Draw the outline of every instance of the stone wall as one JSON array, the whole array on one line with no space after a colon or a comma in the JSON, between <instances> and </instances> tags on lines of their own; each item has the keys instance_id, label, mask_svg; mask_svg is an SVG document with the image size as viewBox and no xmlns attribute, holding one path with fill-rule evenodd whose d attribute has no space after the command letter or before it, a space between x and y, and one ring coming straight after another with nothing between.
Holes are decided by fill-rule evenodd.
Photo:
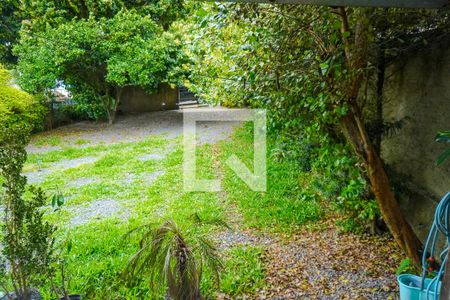
<instances>
[{"instance_id":1,"label":"stone wall","mask_svg":"<svg viewBox=\"0 0 450 300\"><path fill-rule=\"evenodd\" d=\"M425 49L403 58L388 67L385 82L383 112L386 121L393 121L407 118L404 126L398 133L386 138L382 142L382 156L385 162L399 175L395 177L409 189L408 193L401 193L400 201L403 209L409 221L423 240L427 233L432 220L436 204L443 195L450 190L450 161L440 166L436 166L435 162L440 153L445 149L445 145L433 141L438 130L450 130L450 38L430 45Z\"/></svg>"},{"instance_id":2,"label":"stone wall","mask_svg":"<svg viewBox=\"0 0 450 300\"><path fill-rule=\"evenodd\" d=\"M126 87L123 92L121 104L119 106L118 110L123 113L139 113L153 111L168 110L177 108L178 94L178 89L170 87L168 84L161 84L156 92L152 93L147 92L143 89L139 87Z\"/></svg>"}]
</instances>

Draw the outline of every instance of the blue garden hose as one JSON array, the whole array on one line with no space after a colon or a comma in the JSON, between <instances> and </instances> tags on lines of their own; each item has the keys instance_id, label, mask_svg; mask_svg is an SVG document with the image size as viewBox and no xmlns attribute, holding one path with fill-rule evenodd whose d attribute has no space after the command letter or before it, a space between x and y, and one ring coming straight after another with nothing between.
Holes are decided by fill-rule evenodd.
<instances>
[{"instance_id":1,"label":"blue garden hose","mask_svg":"<svg viewBox=\"0 0 450 300\"><path fill-rule=\"evenodd\" d=\"M440 284L439 284L444 274L450 242L450 191L442 199L439 203L436 209L433 223L428 236L425 246L422 258L422 275L421 290L426 290L426 298L428 300L431 292L433 292L433 297L429 299L438 300L439 294ZM432 258L437 257L436 254L438 254L441 265L437 272L429 269L428 257ZM446 238L446 247L439 253L436 252L436 244L440 233ZM428 273L436 276L425 286L425 279Z\"/></svg>"}]
</instances>

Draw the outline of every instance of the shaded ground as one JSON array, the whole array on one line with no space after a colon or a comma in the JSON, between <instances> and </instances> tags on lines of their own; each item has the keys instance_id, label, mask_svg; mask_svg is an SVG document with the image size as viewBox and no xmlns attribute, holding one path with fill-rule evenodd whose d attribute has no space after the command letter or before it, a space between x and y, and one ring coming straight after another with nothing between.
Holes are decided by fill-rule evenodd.
<instances>
[{"instance_id":1,"label":"shaded ground","mask_svg":"<svg viewBox=\"0 0 450 300\"><path fill-rule=\"evenodd\" d=\"M218 196L226 211L226 221L229 227L217 233L215 238L220 248L225 251L237 247L256 246L263 250L263 259L267 285L257 290L255 294L238 296L218 295L219 299L396 299L397 289L395 279L395 270L401 257L392 241L386 237L362 237L350 234L339 233L331 221L323 221L314 228L320 228L313 231L305 229L288 235L245 228L242 222L242 217L233 203L228 201L226 192L220 192ZM150 200L149 196L142 195L141 189L150 187L160 178L168 175L165 168L169 155L175 151L177 143L174 139L182 134L182 115L176 111L166 111L127 117L119 117L117 123L112 126L90 122L78 123L35 136L28 150L35 154L64 149L68 147L87 147L100 144L111 145L118 143L140 141L155 136L173 139L161 147L152 148L147 152L140 153L123 162L118 176L114 177L94 171L98 164L110 163L113 168L121 157L121 148L112 154L108 152L100 152L96 155L88 155L71 159L64 159L46 164L44 168L36 167L40 163L36 163L25 173L30 182L48 184L49 180L59 180L71 170L75 174L64 186L75 195L80 191L84 191L84 197L98 193L101 197L82 198L72 205L69 198L67 209L69 224L75 227L103 219L114 218L125 221L133 214L132 204ZM233 123L199 123L200 142L214 144L230 135L237 124ZM163 217L167 210L173 210L174 200L154 204L152 214ZM217 157L213 153L215 176L223 179ZM143 170L127 169L127 162L137 167L146 166ZM129 155L133 149L123 149L123 156ZM169 181L164 189L171 189ZM117 195L117 199L107 196L111 194ZM149 195L156 197L150 189ZM107 162L110 154L112 162ZM108 171L108 164L103 170Z\"/></svg>"}]
</instances>

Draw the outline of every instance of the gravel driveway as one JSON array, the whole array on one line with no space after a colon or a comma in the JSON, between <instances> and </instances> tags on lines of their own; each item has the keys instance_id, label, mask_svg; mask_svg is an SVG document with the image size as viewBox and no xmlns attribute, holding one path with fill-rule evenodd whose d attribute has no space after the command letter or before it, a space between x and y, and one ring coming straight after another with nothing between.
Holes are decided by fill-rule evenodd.
<instances>
[{"instance_id":1,"label":"gravel driveway","mask_svg":"<svg viewBox=\"0 0 450 300\"><path fill-rule=\"evenodd\" d=\"M61 146L39 145L38 140L50 136L56 136L60 138L62 144L75 146L77 141L82 140L86 142L82 145L76 145L80 147L93 145L101 143L112 144L122 142L139 141L150 135L163 135L170 139L183 135L183 110L172 110L167 111L152 112L135 115L118 116L116 121L113 125L109 125L103 122L84 121L61 127L43 133L37 134L27 148L27 153L39 153L61 149ZM200 122L197 126L198 141L201 143L214 143L227 137L239 123L235 122ZM200 111L206 113L210 111L214 112L229 109L220 108L197 108L196 111Z\"/></svg>"}]
</instances>

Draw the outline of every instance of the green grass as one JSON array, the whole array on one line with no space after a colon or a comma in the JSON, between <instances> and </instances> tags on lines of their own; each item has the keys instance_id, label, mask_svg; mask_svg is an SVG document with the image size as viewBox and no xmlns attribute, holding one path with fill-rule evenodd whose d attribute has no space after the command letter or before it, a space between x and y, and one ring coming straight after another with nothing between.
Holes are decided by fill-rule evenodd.
<instances>
[{"instance_id":1,"label":"green grass","mask_svg":"<svg viewBox=\"0 0 450 300\"><path fill-rule=\"evenodd\" d=\"M90 141L85 139L79 139L75 141L75 145L85 145L90 143Z\"/></svg>"},{"instance_id":2,"label":"green grass","mask_svg":"<svg viewBox=\"0 0 450 300\"><path fill-rule=\"evenodd\" d=\"M268 191L264 193L251 191L224 163L231 154L235 154L249 166L253 157L251 129L246 128L237 131L231 140L221 142L218 146L203 145L197 149L197 178L206 179L217 178L218 167L224 172L223 184L226 193L183 192L182 167L183 153L180 139L168 140L163 137L150 137L141 141L108 145L102 144L79 147L62 143L60 150L29 155L24 171L35 171L39 168L47 168L52 172L39 184L51 194L58 188L67 197L63 210L47 215L59 228L58 233L61 238L70 237L74 245L68 260L68 272L72 278L71 291L84 295L86 299L163 299L163 292L153 295L144 276L131 286L124 282L121 275L129 259L137 249L139 236L125 237L130 230L142 225L151 223L160 224L166 219L173 219L188 237L195 234L210 235L225 229L213 224L218 220L228 222L228 204L236 203L240 213L244 216L244 227L257 227L263 230L284 230L316 220L321 216L319 204L314 197L307 197L302 193L296 168L290 164L276 162L268 156ZM225 268L222 274L220 291L236 298L254 293L265 285L264 265L261 257L265 249L256 245L247 247L237 247L221 251L225 262ZM104 199L114 199L129 216L126 220L116 217L92 220L82 226L70 227L70 220L76 215L74 208L86 206L95 201ZM209 271L205 270L202 287L205 294L213 298L217 291ZM54 167L62 162L84 157L97 157L96 161L82 164L72 168ZM140 155L164 151L167 146L172 150L164 159L143 161L138 159ZM163 171L150 186L146 179L146 174ZM73 181L90 179L84 186L74 186ZM46 298L51 298L49 285L43 291ZM195 220L194 213L204 221L201 227ZM135 174L130 180L129 174Z\"/></svg>"},{"instance_id":3,"label":"green grass","mask_svg":"<svg viewBox=\"0 0 450 300\"><path fill-rule=\"evenodd\" d=\"M61 150L29 155L24 171L36 170L39 162L41 168L50 168L51 172L39 185L51 193L58 187L68 199L63 209L59 212L50 214L49 219L58 225L62 237L67 232L74 244L68 264L68 271L72 278L71 290L84 295L89 299L126 299L163 298L150 293L145 277L136 285L130 287L123 282L120 275L130 258L137 249L138 235L127 240L123 238L132 229L147 223L160 223L166 218L174 219L187 235L196 234L209 234L221 229L216 226L208 225L210 221L226 219L224 208L216 193L187 193L183 192L182 169L182 150L177 139L174 152L167 155L165 159L142 161L137 158L145 154L164 151L169 142L163 138L153 137L143 141L108 145L94 145L86 147L70 147L63 145ZM74 216L71 208L86 205L99 199L115 199L129 214L129 219L125 221L118 218L108 218L100 220L93 220L86 224L72 228L68 224ZM197 178L214 178L213 162L214 158L210 146L205 145L198 150ZM83 164L72 168L53 168L53 164L80 158L93 156L98 158L95 162ZM165 172L150 185L140 175L150 174L157 171ZM71 182L84 178L93 178L89 183L81 186L72 186ZM201 226L195 225L194 214L199 215L205 224ZM205 276L203 285L208 286L212 281L210 277ZM136 176L132 180L125 180L130 172ZM50 290L48 286L44 292L50 298ZM214 289L208 289L207 293L213 293Z\"/></svg>"},{"instance_id":4,"label":"green grass","mask_svg":"<svg viewBox=\"0 0 450 300\"><path fill-rule=\"evenodd\" d=\"M228 196L228 200L236 203L244 217L245 221L248 226L269 230L283 231L292 229L292 226L298 226L303 225L309 222L318 220L322 215L320 204L314 195L302 189L300 176L297 165L287 161L275 161L270 155L273 146L269 139L268 144L267 175L267 192L257 192L250 190L242 180L228 167L224 166L225 173L224 186ZM232 154L236 154L247 166L251 166L253 157L253 142L251 130L244 128L236 131L232 142L221 142L222 156L220 161L223 161Z\"/></svg>"},{"instance_id":5,"label":"green grass","mask_svg":"<svg viewBox=\"0 0 450 300\"><path fill-rule=\"evenodd\" d=\"M57 136L41 136L34 141L33 144L40 147L49 146L57 146L61 144L62 142L61 138Z\"/></svg>"},{"instance_id":6,"label":"green grass","mask_svg":"<svg viewBox=\"0 0 450 300\"><path fill-rule=\"evenodd\" d=\"M232 296L235 296L243 294L250 294L254 293L265 285L265 276L263 263L261 258L263 249L259 247L236 247L231 249L227 254L230 257L226 264L226 268L222 275L221 287L224 292Z\"/></svg>"}]
</instances>

